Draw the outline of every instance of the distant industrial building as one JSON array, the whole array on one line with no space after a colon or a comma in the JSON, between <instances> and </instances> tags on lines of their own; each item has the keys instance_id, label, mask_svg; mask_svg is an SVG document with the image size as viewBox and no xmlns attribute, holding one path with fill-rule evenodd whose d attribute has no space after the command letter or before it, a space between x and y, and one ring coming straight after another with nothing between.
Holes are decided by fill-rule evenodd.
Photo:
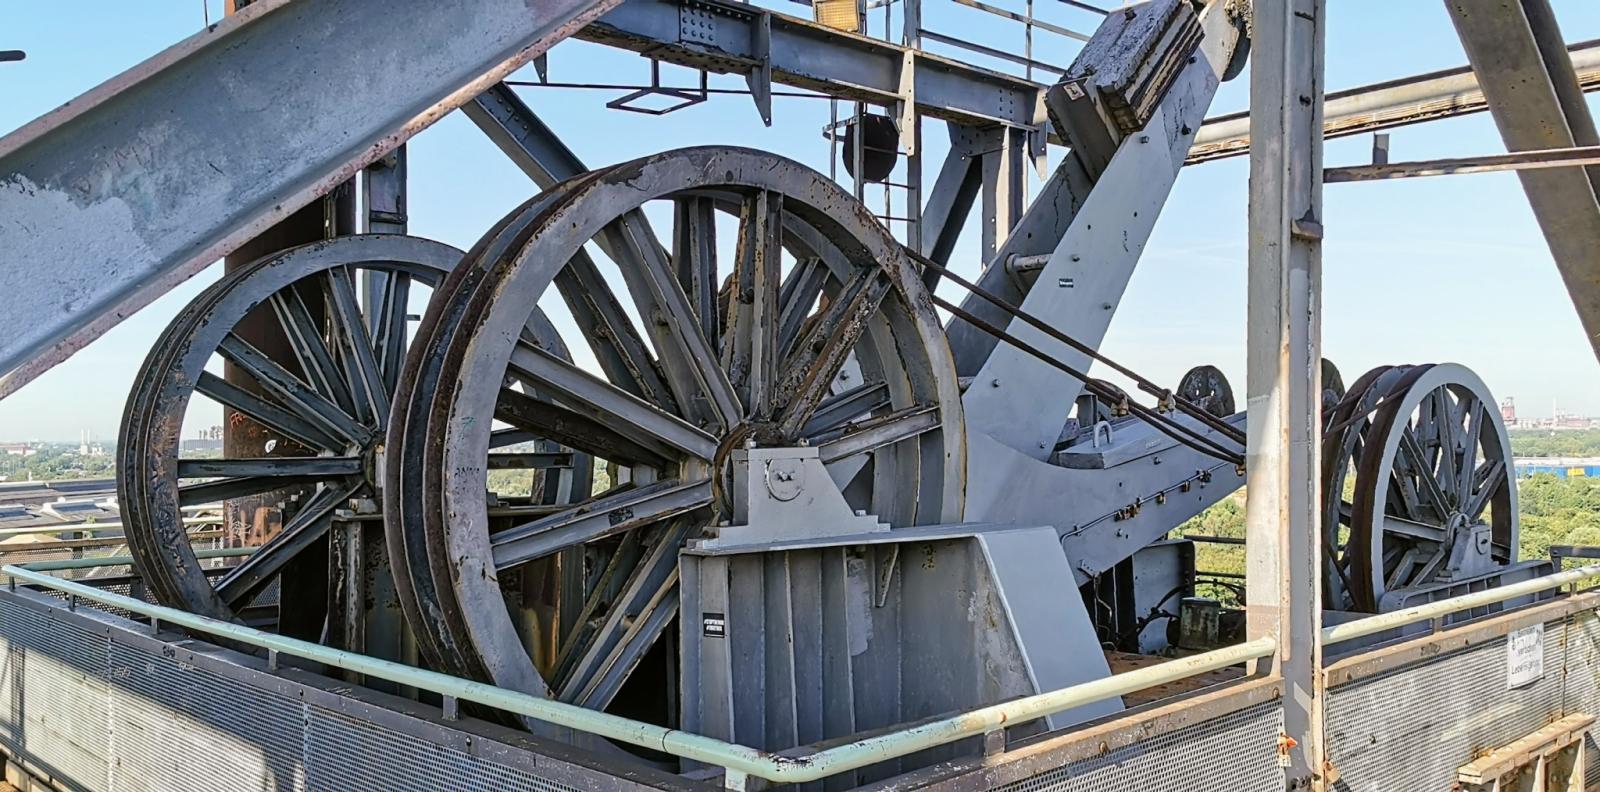
<instances>
[{"instance_id":1,"label":"distant industrial building","mask_svg":"<svg viewBox=\"0 0 1600 792\"><path fill-rule=\"evenodd\" d=\"M1552 404L1552 415L1544 418L1519 417L1513 397L1505 397L1500 404L1500 410L1503 423L1509 428L1520 429L1544 429L1554 431L1582 430L1600 428L1600 418L1581 416L1565 412L1557 404Z\"/></svg>"},{"instance_id":2,"label":"distant industrial building","mask_svg":"<svg viewBox=\"0 0 1600 792\"><path fill-rule=\"evenodd\" d=\"M1561 478L1600 477L1600 457L1544 457L1540 458L1515 458L1516 476L1520 479L1539 474L1549 474Z\"/></svg>"}]
</instances>

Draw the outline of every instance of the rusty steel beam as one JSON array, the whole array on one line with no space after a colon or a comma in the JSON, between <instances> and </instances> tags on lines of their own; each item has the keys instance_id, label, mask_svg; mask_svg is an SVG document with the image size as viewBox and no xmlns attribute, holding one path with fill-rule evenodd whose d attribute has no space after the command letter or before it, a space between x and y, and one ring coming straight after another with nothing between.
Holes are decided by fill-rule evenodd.
<instances>
[{"instance_id":1,"label":"rusty steel beam","mask_svg":"<svg viewBox=\"0 0 1600 792\"><path fill-rule=\"evenodd\" d=\"M1463 66L1344 90L1328 94L1324 127L1324 139L1332 139L1481 112L1490 108L1471 66ZM1248 112L1240 112L1207 119L1200 129L1188 158L1190 164L1248 154L1250 141ZM1572 44L1569 51L1581 91L1588 92L1600 91L1600 39Z\"/></svg>"},{"instance_id":2,"label":"rusty steel beam","mask_svg":"<svg viewBox=\"0 0 1600 792\"><path fill-rule=\"evenodd\" d=\"M1576 148L1542 149L1515 153L1394 163L1327 168L1324 173L1324 183L1340 183L1496 172L1537 170L1553 168L1600 166L1600 146L1585 146Z\"/></svg>"},{"instance_id":3,"label":"rusty steel beam","mask_svg":"<svg viewBox=\"0 0 1600 792\"><path fill-rule=\"evenodd\" d=\"M0 397L9 394L182 281L329 190L609 9L618 0L259 0L0 140L0 279L11 292L0 318Z\"/></svg>"}]
</instances>

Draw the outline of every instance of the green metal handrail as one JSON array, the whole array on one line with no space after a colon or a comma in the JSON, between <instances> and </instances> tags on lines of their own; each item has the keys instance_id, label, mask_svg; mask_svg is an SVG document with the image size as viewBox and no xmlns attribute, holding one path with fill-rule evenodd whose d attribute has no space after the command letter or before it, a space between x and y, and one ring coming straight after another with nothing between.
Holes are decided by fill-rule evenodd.
<instances>
[{"instance_id":1,"label":"green metal handrail","mask_svg":"<svg viewBox=\"0 0 1600 792\"><path fill-rule=\"evenodd\" d=\"M149 603L50 575L46 571L104 565L113 559L72 559L0 567L14 588L18 581L63 592L74 598L128 611L159 621L403 685L541 720L552 724L724 768L726 786L740 789L751 776L778 783L799 783L813 781L1151 687L1273 654L1277 641L1268 637L1056 690L968 711L894 732L864 738L803 756L780 755L676 729L671 729L528 694L300 640ZM215 553L247 551L251 548L223 548Z\"/></svg>"},{"instance_id":2,"label":"green metal handrail","mask_svg":"<svg viewBox=\"0 0 1600 792\"><path fill-rule=\"evenodd\" d=\"M1372 635L1409 624L1548 590L1600 577L1600 563L1537 578L1373 616L1323 628L1321 637L1325 645Z\"/></svg>"},{"instance_id":3,"label":"green metal handrail","mask_svg":"<svg viewBox=\"0 0 1600 792\"><path fill-rule=\"evenodd\" d=\"M662 727L390 661L336 649L137 600L50 575L45 572L131 564L131 557L51 560L0 568L13 587L20 581L201 632L464 701L471 702L723 768L727 786L740 787L751 776L782 784L813 781L1158 685L1272 655L1277 641L1268 637L962 713L885 734L864 738L806 755L780 755L684 731ZM1327 644L1380 633L1410 623L1600 578L1600 563L1551 575L1325 628L1321 636ZM195 551L200 559L248 555L256 548L220 548Z\"/></svg>"},{"instance_id":4,"label":"green metal handrail","mask_svg":"<svg viewBox=\"0 0 1600 792\"><path fill-rule=\"evenodd\" d=\"M125 529L124 521L118 521L47 524L15 528L0 528L0 537L77 532L95 532L111 530L121 531ZM223 522L222 517L183 517L180 524L187 526L218 524Z\"/></svg>"}]
</instances>

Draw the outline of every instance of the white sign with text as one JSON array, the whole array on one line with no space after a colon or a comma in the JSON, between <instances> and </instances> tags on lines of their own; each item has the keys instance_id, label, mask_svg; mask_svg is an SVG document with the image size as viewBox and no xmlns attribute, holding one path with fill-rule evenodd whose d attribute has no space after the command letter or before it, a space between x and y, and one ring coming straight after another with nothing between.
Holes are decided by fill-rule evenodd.
<instances>
[{"instance_id":1,"label":"white sign with text","mask_svg":"<svg viewBox=\"0 0 1600 792\"><path fill-rule=\"evenodd\" d=\"M1544 625L1541 623L1509 633L1507 644L1507 687L1511 689L1520 688L1536 681L1543 676L1544 644Z\"/></svg>"}]
</instances>

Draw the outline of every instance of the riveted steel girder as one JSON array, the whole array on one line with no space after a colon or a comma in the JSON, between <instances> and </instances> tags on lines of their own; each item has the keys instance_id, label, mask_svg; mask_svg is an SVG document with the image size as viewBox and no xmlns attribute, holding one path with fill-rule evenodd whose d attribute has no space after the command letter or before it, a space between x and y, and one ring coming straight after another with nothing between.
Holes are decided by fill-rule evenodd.
<instances>
[{"instance_id":1,"label":"riveted steel girder","mask_svg":"<svg viewBox=\"0 0 1600 792\"><path fill-rule=\"evenodd\" d=\"M578 34L580 38L636 51L662 61L717 72L745 74L770 67L772 81L890 107L901 99L902 69L913 67L917 110L925 116L971 125L1037 126L1044 120L1040 98L1043 87L1037 83L860 35L844 33L807 21L730 0L629 0ZM770 30L764 42L756 30Z\"/></svg>"},{"instance_id":2,"label":"riveted steel girder","mask_svg":"<svg viewBox=\"0 0 1600 792\"><path fill-rule=\"evenodd\" d=\"M0 278L11 292L0 318L0 397L13 391L189 276L341 182L616 4L617 0L261 0L146 61L0 140Z\"/></svg>"}]
</instances>

